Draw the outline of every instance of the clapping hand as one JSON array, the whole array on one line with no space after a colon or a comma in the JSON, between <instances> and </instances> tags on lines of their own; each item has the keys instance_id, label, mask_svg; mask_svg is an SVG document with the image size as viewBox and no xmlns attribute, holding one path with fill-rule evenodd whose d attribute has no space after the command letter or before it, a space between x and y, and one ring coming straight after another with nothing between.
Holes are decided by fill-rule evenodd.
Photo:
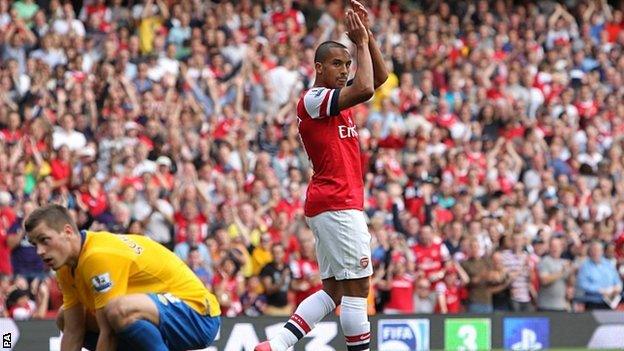
<instances>
[{"instance_id":1,"label":"clapping hand","mask_svg":"<svg viewBox=\"0 0 624 351\"><path fill-rule=\"evenodd\" d=\"M346 14L345 21L345 26L347 31L347 35L352 42L357 45L367 45L369 39L367 30L357 14L352 10L348 10Z\"/></svg>"},{"instance_id":2,"label":"clapping hand","mask_svg":"<svg viewBox=\"0 0 624 351\"><path fill-rule=\"evenodd\" d=\"M362 23L365 27L366 29L370 29L370 22L368 14L366 7L356 0L351 0L350 2L351 6L355 12L359 17Z\"/></svg>"}]
</instances>

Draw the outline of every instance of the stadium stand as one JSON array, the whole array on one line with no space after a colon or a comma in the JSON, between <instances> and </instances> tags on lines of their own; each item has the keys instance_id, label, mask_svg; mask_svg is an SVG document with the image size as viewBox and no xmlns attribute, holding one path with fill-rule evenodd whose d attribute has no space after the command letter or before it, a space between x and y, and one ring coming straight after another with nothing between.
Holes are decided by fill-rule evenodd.
<instances>
[{"instance_id":1,"label":"stadium stand","mask_svg":"<svg viewBox=\"0 0 624 351\"><path fill-rule=\"evenodd\" d=\"M320 288L319 272L302 208L311 168L298 136L295 104L301 92L311 86L314 75L313 55L316 44L330 39L349 45L341 19L345 11L341 1L307 0L226 1L94 0L67 2L56 0L0 0L0 315L20 319L52 317L61 301L53 274L46 270L24 235L21 221L37 206L53 202L68 207L83 229L144 234L177 252L216 293L225 316L289 315L295 303ZM464 311L617 309L624 270L624 3L616 1L402 1L370 0L375 35L393 73L368 104L355 110L365 175L365 208L372 237L374 274L370 313L458 313Z\"/></svg>"}]
</instances>

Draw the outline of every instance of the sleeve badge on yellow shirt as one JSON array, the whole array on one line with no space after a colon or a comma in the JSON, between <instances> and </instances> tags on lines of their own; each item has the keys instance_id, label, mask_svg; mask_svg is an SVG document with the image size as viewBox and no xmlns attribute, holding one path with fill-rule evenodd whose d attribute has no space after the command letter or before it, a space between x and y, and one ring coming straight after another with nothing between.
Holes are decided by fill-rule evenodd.
<instances>
[{"instance_id":1,"label":"sleeve badge on yellow shirt","mask_svg":"<svg viewBox=\"0 0 624 351\"><path fill-rule=\"evenodd\" d=\"M112 288L112 282L110 278L110 276L108 272L95 276L91 278L91 282L95 291L100 293L104 293L108 291Z\"/></svg>"}]
</instances>

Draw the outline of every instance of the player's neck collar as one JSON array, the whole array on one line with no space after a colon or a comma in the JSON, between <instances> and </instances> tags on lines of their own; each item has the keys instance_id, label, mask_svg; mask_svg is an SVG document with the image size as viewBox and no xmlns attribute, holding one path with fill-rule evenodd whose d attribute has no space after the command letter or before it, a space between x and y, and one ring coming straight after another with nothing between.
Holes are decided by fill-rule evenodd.
<instances>
[{"instance_id":1,"label":"player's neck collar","mask_svg":"<svg viewBox=\"0 0 624 351\"><path fill-rule=\"evenodd\" d=\"M85 242L86 240L87 231L85 230L81 230L79 231L80 235L80 241L81 239L80 246L79 255L82 250Z\"/></svg>"},{"instance_id":2,"label":"player's neck collar","mask_svg":"<svg viewBox=\"0 0 624 351\"><path fill-rule=\"evenodd\" d=\"M80 237L80 246L78 254L76 258L76 265L72 267L71 268L71 272L73 277L76 267L77 267L81 252L82 252L83 247L86 240L87 233L86 230L81 230L79 231Z\"/></svg>"}]
</instances>

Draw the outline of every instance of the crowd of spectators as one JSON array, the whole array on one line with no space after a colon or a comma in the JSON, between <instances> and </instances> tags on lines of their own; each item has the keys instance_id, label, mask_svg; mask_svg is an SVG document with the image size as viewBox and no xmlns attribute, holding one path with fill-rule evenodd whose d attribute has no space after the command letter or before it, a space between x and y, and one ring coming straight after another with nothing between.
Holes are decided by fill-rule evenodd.
<instances>
[{"instance_id":1,"label":"crowd of spectators","mask_svg":"<svg viewBox=\"0 0 624 351\"><path fill-rule=\"evenodd\" d=\"M144 234L172 249L216 293L225 315L290 314L294 305L321 287L312 234L306 225L302 205L312 170L297 133L296 103L301 91L313 85L315 45L332 39L350 46L341 21L345 8L341 0L242 0L238 1L162 0L85 0L83 5L57 0L0 0L0 314L22 319L46 316L61 304L52 273L48 272L23 234L22 221L37 206L51 202L67 205L82 229ZM584 309L617 307L624 277L624 2L599 0L555 1L403 1L367 0L375 40L380 43L392 75L369 103L354 108L365 172L365 208L372 238L373 266L370 313L440 313Z\"/></svg>"}]
</instances>

